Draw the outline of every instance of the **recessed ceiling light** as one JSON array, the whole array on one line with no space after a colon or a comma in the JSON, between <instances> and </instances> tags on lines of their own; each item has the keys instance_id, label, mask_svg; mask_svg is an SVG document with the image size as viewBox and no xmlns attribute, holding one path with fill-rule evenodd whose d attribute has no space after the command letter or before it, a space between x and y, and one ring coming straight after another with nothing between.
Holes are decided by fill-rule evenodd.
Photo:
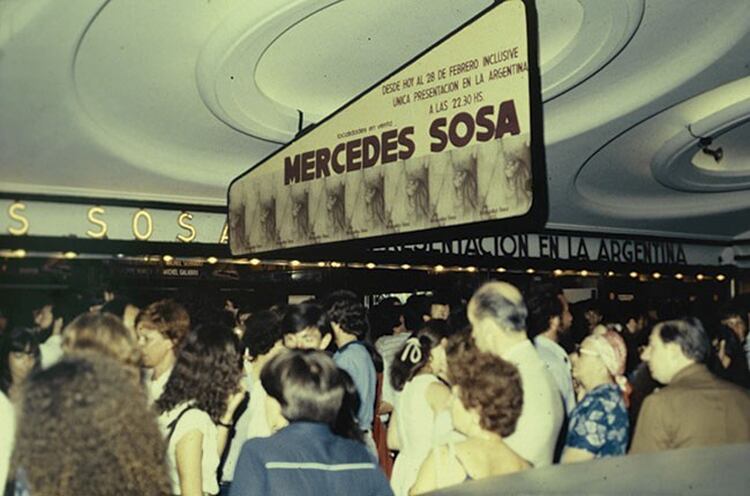
<instances>
[{"instance_id":1,"label":"recessed ceiling light","mask_svg":"<svg viewBox=\"0 0 750 496\"><path fill-rule=\"evenodd\" d=\"M211 257L207 257L206 260L209 264L214 264L218 262L218 260L216 257L210 256Z\"/></svg>"},{"instance_id":2,"label":"recessed ceiling light","mask_svg":"<svg viewBox=\"0 0 750 496\"><path fill-rule=\"evenodd\" d=\"M437 272L441 272L445 270L445 267L442 265L436 265L434 268L435 271Z\"/></svg>"},{"instance_id":3,"label":"recessed ceiling light","mask_svg":"<svg viewBox=\"0 0 750 496\"><path fill-rule=\"evenodd\" d=\"M174 259L174 257L170 255L166 254L162 256L162 259L163 261L168 263L173 261Z\"/></svg>"},{"instance_id":4,"label":"recessed ceiling light","mask_svg":"<svg viewBox=\"0 0 750 496\"><path fill-rule=\"evenodd\" d=\"M587 270L581 270L580 273L581 276L586 277L590 274L589 273Z\"/></svg>"},{"instance_id":5,"label":"recessed ceiling light","mask_svg":"<svg viewBox=\"0 0 750 496\"><path fill-rule=\"evenodd\" d=\"M407 264L402 264L400 267L405 270L407 270L411 268L411 265Z\"/></svg>"},{"instance_id":6,"label":"recessed ceiling light","mask_svg":"<svg viewBox=\"0 0 750 496\"><path fill-rule=\"evenodd\" d=\"M507 271L507 269L503 267L500 267L495 270L499 273L503 273Z\"/></svg>"},{"instance_id":7,"label":"recessed ceiling light","mask_svg":"<svg viewBox=\"0 0 750 496\"><path fill-rule=\"evenodd\" d=\"M726 278L726 276L722 274L718 274L716 277L716 280L722 282L720 281L724 281Z\"/></svg>"},{"instance_id":8,"label":"recessed ceiling light","mask_svg":"<svg viewBox=\"0 0 750 496\"><path fill-rule=\"evenodd\" d=\"M466 268L466 271L471 272L476 272L477 268L473 266L470 266Z\"/></svg>"},{"instance_id":9,"label":"recessed ceiling light","mask_svg":"<svg viewBox=\"0 0 750 496\"><path fill-rule=\"evenodd\" d=\"M632 278L637 278L639 277L639 273L635 271L633 271L629 273L629 276Z\"/></svg>"},{"instance_id":10,"label":"recessed ceiling light","mask_svg":"<svg viewBox=\"0 0 750 496\"><path fill-rule=\"evenodd\" d=\"M374 269L376 266L376 264L371 262L370 262L365 265L367 269Z\"/></svg>"},{"instance_id":11,"label":"recessed ceiling light","mask_svg":"<svg viewBox=\"0 0 750 496\"><path fill-rule=\"evenodd\" d=\"M531 274L535 273L535 269L531 268L529 268L525 271L529 274Z\"/></svg>"},{"instance_id":12,"label":"recessed ceiling light","mask_svg":"<svg viewBox=\"0 0 750 496\"><path fill-rule=\"evenodd\" d=\"M656 279L660 279L662 277L661 273L657 272L654 272L652 275L653 278Z\"/></svg>"},{"instance_id":13,"label":"recessed ceiling light","mask_svg":"<svg viewBox=\"0 0 750 496\"><path fill-rule=\"evenodd\" d=\"M248 262L252 265L257 265L261 263L261 262L262 261L257 258L253 258Z\"/></svg>"},{"instance_id":14,"label":"recessed ceiling light","mask_svg":"<svg viewBox=\"0 0 750 496\"><path fill-rule=\"evenodd\" d=\"M554 275L557 276L561 276L563 274L563 270L559 269L555 269L553 272Z\"/></svg>"},{"instance_id":15,"label":"recessed ceiling light","mask_svg":"<svg viewBox=\"0 0 750 496\"><path fill-rule=\"evenodd\" d=\"M301 262L298 260L292 260L291 262L290 260L290 265L293 266L299 266Z\"/></svg>"},{"instance_id":16,"label":"recessed ceiling light","mask_svg":"<svg viewBox=\"0 0 750 496\"><path fill-rule=\"evenodd\" d=\"M63 257L67 259L73 259L77 257L78 255L76 252L72 251L68 251L64 253L63 252Z\"/></svg>"},{"instance_id":17,"label":"recessed ceiling light","mask_svg":"<svg viewBox=\"0 0 750 496\"><path fill-rule=\"evenodd\" d=\"M700 281L704 280L705 276L702 274L697 274L696 277L697 280Z\"/></svg>"},{"instance_id":18,"label":"recessed ceiling light","mask_svg":"<svg viewBox=\"0 0 750 496\"><path fill-rule=\"evenodd\" d=\"M681 280L685 277L684 276L682 273L676 273L674 277L675 277L675 279Z\"/></svg>"}]
</instances>

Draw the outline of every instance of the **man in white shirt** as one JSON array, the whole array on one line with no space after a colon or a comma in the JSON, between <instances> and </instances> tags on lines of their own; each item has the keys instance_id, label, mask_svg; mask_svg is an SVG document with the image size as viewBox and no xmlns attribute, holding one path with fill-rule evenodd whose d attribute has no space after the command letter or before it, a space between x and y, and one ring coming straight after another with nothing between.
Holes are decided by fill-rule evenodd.
<instances>
[{"instance_id":1,"label":"man in white shirt","mask_svg":"<svg viewBox=\"0 0 750 496\"><path fill-rule=\"evenodd\" d=\"M540 285L530 291L526 300L529 313L527 330L529 338L532 338L538 353L551 375L562 397L567 415L571 413L576 403L572 377L572 367L567 353L559 344L560 337L569 330L573 320L566 298L554 288Z\"/></svg>"},{"instance_id":2,"label":"man in white shirt","mask_svg":"<svg viewBox=\"0 0 750 496\"><path fill-rule=\"evenodd\" d=\"M142 353L142 364L145 369L145 383L150 403L155 402L162 394L176 361L176 351L191 329L189 315L183 306L170 299L164 299L151 304L138 314L135 323L138 340Z\"/></svg>"},{"instance_id":3,"label":"man in white shirt","mask_svg":"<svg viewBox=\"0 0 750 496\"><path fill-rule=\"evenodd\" d=\"M504 440L514 451L536 467L552 464L557 439L564 417L563 405L557 388L539 355L526 334L526 324L527 310L520 292L512 285L501 282L490 282L479 288L470 300L467 311L472 328L472 334L479 350L493 354L515 365L519 371L523 387L523 407L515 432Z\"/></svg>"}]
</instances>

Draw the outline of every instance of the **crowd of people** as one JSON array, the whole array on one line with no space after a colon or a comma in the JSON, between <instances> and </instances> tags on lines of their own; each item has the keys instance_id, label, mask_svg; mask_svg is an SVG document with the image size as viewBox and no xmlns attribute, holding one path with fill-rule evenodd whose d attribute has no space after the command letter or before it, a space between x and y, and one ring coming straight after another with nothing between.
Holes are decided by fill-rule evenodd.
<instances>
[{"instance_id":1,"label":"crowd of people","mask_svg":"<svg viewBox=\"0 0 750 496\"><path fill-rule=\"evenodd\" d=\"M750 306L739 298L719 308L691 308L688 302L588 301L571 306L555 281L534 281L523 293L511 284L493 280L463 298L456 292L411 295L405 302L388 297L367 308L359 295L341 290L296 304L257 308L250 302L225 301L204 294L145 302L113 292L94 306L77 294L42 299L0 323L0 481L8 494L35 496L104 495L178 495L323 494L400 495L420 494L455 484L547 466L625 455L750 441L750 345L747 338Z\"/></svg>"}]
</instances>

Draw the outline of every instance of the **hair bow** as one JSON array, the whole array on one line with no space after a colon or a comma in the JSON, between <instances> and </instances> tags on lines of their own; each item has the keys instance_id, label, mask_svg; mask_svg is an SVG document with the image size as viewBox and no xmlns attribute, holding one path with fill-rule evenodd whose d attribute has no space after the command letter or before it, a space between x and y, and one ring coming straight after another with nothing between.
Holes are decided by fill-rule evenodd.
<instances>
[{"instance_id":1,"label":"hair bow","mask_svg":"<svg viewBox=\"0 0 750 496\"><path fill-rule=\"evenodd\" d=\"M422 358L421 341L416 337L411 337L407 339L405 347L401 355L401 361L407 361L407 358L412 364L416 364L420 362Z\"/></svg>"}]
</instances>

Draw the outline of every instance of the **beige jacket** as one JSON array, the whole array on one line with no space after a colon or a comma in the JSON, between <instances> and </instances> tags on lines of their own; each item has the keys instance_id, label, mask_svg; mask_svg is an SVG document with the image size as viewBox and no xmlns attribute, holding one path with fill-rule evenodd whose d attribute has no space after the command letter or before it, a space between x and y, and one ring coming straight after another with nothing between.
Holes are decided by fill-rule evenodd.
<instances>
[{"instance_id":1,"label":"beige jacket","mask_svg":"<svg viewBox=\"0 0 750 496\"><path fill-rule=\"evenodd\" d=\"M717 378L702 364L694 364L685 368L676 375L668 386L652 394L645 399L638 420L630 452L637 453L723 444L750 442L750 393L735 385Z\"/></svg>"}]
</instances>

